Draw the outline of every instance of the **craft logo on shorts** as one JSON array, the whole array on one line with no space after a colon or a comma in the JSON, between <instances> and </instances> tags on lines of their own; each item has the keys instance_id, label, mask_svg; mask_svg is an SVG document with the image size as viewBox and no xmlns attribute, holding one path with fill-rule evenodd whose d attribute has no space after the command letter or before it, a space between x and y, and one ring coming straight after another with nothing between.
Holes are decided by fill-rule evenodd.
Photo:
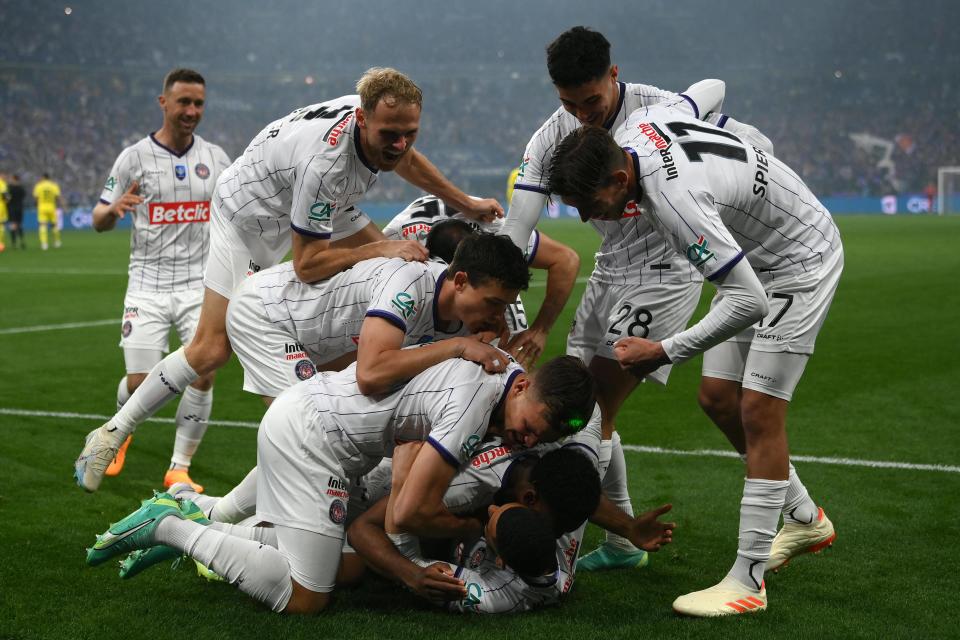
<instances>
[{"instance_id":1,"label":"craft logo on shorts","mask_svg":"<svg viewBox=\"0 0 960 640\"><path fill-rule=\"evenodd\" d=\"M479 605L482 599L483 591L482 587L477 583L472 582L467 585L467 594L463 601L464 608L473 609Z\"/></svg>"},{"instance_id":2,"label":"craft logo on shorts","mask_svg":"<svg viewBox=\"0 0 960 640\"><path fill-rule=\"evenodd\" d=\"M122 328L122 337L125 338L129 337L131 335L133 326L131 322L128 320L123 323Z\"/></svg>"},{"instance_id":3,"label":"craft logo on shorts","mask_svg":"<svg viewBox=\"0 0 960 640\"><path fill-rule=\"evenodd\" d=\"M199 163L195 165L195 173L198 178L205 180L210 176L210 170L208 166L203 163Z\"/></svg>"},{"instance_id":4,"label":"craft logo on shorts","mask_svg":"<svg viewBox=\"0 0 960 640\"><path fill-rule=\"evenodd\" d=\"M175 165L175 174L178 180L184 180L187 174L186 165Z\"/></svg>"},{"instance_id":5,"label":"craft logo on shorts","mask_svg":"<svg viewBox=\"0 0 960 640\"><path fill-rule=\"evenodd\" d=\"M104 188L107 192L108 191L112 192L116 186L117 182L117 178L110 176L107 181Z\"/></svg>"},{"instance_id":6,"label":"craft logo on shorts","mask_svg":"<svg viewBox=\"0 0 960 640\"><path fill-rule=\"evenodd\" d=\"M323 223L329 223L331 220L332 213L337 203L331 203L317 202L310 206L310 211L308 217L311 220Z\"/></svg>"},{"instance_id":7,"label":"craft logo on shorts","mask_svg":"<svg viewBox=\"0 0 960 640\"><path fill-rule=\"evenodd\" d=\"M304 358L297 361L295 365L295 374L299 380L303 381L312 378L316 373L315 365L308 358Z\"/></svg>"},{"instance_id":8,"label":"craft logo on shorts","mask_svg":"<svg viewBox=\"0 0 960 640\"><path fill-rule=\"evenodd\" d=\"M708 240L701 234L696 242L690 244L686 250L686 257L695 267L699 267L711 259L717 258L714 253L708 249Z\"/></svg>"},{"instance_id":9,"label":"craft logo on shorts","mask_svg":"<svg viewBox=\"0 0 960 640\"><path fill-rule=\"evenodd\" d=\"M464 441L461 447L461 451L465 459L466 458L471 458L474 454L481 441L481 436L477 434L472 434Z\"/></svg>"},{"instance_id":10,"label":"craft logo on shorts","mask_svg":"<svg viewBox=\"0 0 960 640\"><path fill-rule=\"evenodd\" d=\"M156 225L171 224L202 223L210 222L210 206L209 201L191 201L189 202L166 202L150 203L148 211L150 224Z\"/></svg>"},{"instance_id":11,"label":"craft logo on shorts","mask_svg":"<svg viewBox=\"0 0 960 640\"><path fill-rule=\"evenodd\" d=\"M330 505L329 514L331 521L337 524L342 524L346 521L347 510L344 502L338 499L334 499Z\"/></svg>"},{"instance_id":12,"label":"craft logo on shorts","mask_svg":"<svg viewBox=\"0 0 960 640\"><path fill-rule=\"evenodd\" d=\"M406 319L413 315L416 311L416 306L412 295L406 292L398 292L391 301L391 303L401 314L404 319Z\"/></svg>"}]
</instances>

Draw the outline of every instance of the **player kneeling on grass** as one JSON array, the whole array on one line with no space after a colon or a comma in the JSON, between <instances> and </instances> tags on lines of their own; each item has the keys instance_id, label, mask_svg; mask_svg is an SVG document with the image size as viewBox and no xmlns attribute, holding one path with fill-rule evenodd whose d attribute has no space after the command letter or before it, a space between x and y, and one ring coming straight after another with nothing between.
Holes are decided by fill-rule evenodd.
<instances>
[{"instance_id":1,"label":"player kneeling on grass","mask_svg":"<svg viewBox=\"0 0 960 640\"><path fill-rule=\"evenodd\" d=\"M398 497L391 512L397 526L414 535L437 537L463 537L482 534L484 524L477 518L459 519L443 507L442 498L455 472L467 462L488 433L500 436L510 448L554 441L583 427L595 401L592 378L579 359L561 356L529 375L514 362L502 373L488 374L477 364L459 359L449 360L420 373L404 387L389 394L366 396L359 392L355 364L338 373L322 373L283 392L270 407L260 425L258 440L257 518L272 527L206 526L191 516L193 503L180 503L167 494L160 494L102 534L86 558L94 566L125 552L160 545L170 546L201 562L230 583L277 612L314 613L327 607L340 561L349 496L344 490L350 476L365 474L392 452L395 442L424 441L431 445L420 450L406 478L404 495Z\"/></svg>"}]
</instances>

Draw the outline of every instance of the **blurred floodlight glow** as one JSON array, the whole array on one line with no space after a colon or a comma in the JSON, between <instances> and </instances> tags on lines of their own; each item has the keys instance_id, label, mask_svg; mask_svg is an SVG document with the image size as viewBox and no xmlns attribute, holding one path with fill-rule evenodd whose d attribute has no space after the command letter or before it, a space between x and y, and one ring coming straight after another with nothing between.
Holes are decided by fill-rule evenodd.
<instances>
[{"instance_id":1,"label":"blurred floodlight glow","mask_svg":"<svg viewBox=\"0 0 960 640\"><path fill-rule=\"evenodd\" d=\"M70 6L66 6L64 9L65 16L66 15L71 15L72 13L72 9Z\"/></svg>"}]
</instances>

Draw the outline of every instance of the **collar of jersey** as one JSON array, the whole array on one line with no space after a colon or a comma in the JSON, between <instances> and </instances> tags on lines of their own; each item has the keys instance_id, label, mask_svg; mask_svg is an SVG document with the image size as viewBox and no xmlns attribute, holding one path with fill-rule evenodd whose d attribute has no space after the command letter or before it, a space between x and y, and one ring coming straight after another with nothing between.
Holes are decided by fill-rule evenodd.
<instances>
[{"instance_id":1,"label":"collar of jersey","mask_svg":"<svg viewBox=\"0 0 960 640\"><path fill-rule=\"evenodd\" d=\"M442 331L439 327L440 323L438 305L438 300L443 282L445 281L448 270L444 269L437 278L432 303L432 309L433 327L435 332ZM443 331L443 333L451 334L459 332L463 326L462 321L459 328L455 331Z\"/></svg>"},{"instance_id":2,"label":"collar of jersey","mask_svg":"<svg viewBox=\"0 0 960 640\"><path fill-rule=\"evenodd\" d=\"M617 108L608 120L603 125L605 129L610 130L623 107L625 96L625 83L619 81L618 84L619 95Z\"/></svg>"},{"instance_id":3,"label":"collar of jersey","mask_svg":"<svg viewBox=\"0 0 960 640\"><path fill-rule=\"evenodd\" d=\"M155 136L155 132L149 134L149 136L153 143L167 151L174 156L178 158L181 158L187 154L195 143L196 137L192 135L190 144L184 149L182 153L179 153L163 144L159 142Z\"/></svg>"},{"instance_id":4,"label":"collar of jersey","mask_svg":"<svg viewBox=\"0 0 960 640\"><path fill-rule=\"evenodd\" d=\"M353 139L357 155L363 165L370 171L376 175L379 171L371 165L364 154L359 138L359 127L354 123Z\"/></svg>"},{"instance_id":5,"label":"collar of jersey","mask_svg":"<svg viewBox=\"0 0 960 640\"><path fill-rule=\"evenodd\" d=\"M639 202L642 197L644 192L640 178L641 175L640 170L638 154L632 147L623 147L624 150L630 154L633 164L637 188L637 196L634 201Z\"/></svg>"}]
</instances>

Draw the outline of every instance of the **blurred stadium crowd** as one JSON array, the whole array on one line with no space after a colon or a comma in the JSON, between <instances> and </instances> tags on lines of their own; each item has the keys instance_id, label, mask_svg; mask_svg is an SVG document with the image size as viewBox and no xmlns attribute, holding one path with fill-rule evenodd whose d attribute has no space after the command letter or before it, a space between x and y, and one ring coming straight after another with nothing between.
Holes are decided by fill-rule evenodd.
<instances>
[{"instance_id":1,"label":"blurred stadium crowd","mask_svg":"<svg viewBox=\"0 0 960 640\"><path fill-rule=\"evenodd\" d=\"M520 17L497 29L518 7L500 0L455 11L439 0L426 0L401 28L402 45L372 28L347 29L358 20L356 7L346 4L308 6L241 2L234 8L244 19L230 22L195 13L214 9L176 1L160 6L77 2L72 16L65 16L62 4L0 2L0 172L18 172L28 184L48 170L61 185L68 205L92 205L119 149L153 130L161 121L155 103L163 73L175 66L193 66L207 76L209 106L199 134L221 145L233 157L268 122L300 106L352 93L353 82L368 65L391 65L409 74L425 91L425 108L419 145L444 172L471 194L499 196L529 137L558 104L544 70L543 47L561 30ZM722 38L689 37L716 8L705 0L684 3L650 2L639 21L606 20L601 13L591 24L608 35L623 79L678 90L703 77L718 77L728 82L725 111L760 128L775 142L777 155L798 171L819 195L879 195L922 191L935 180L938 166L960 164L960 72L960 33L951 20L916 20L902 2L877 0L868 21L849 4L816 0L780 19L775 6L749 0L739 3L766 24L782 22L782 29L735 34L737 16L718 17ZM402 201L417 196L401 180L386 177L368 199ZM842 42L835 31L802 28L805 16L844 23ZM559 6L550 18L567 26L584 22L581 15ZM958 14L949 3L931 0L931 13ZM644 46L644 25L655 26L657 47ZM309 43L291 25L290 20L311 26ZM374 12L396 11L391 3L372 0Z\"/></svg>"}]
</instances>

